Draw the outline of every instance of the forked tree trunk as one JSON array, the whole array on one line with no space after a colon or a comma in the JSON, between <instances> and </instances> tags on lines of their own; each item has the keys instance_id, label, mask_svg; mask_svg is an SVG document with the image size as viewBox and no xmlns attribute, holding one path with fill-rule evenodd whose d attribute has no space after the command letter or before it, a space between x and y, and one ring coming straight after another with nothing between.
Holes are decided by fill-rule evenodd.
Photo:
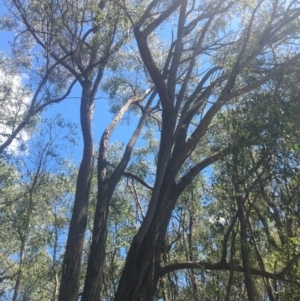
<instances>
[{"instance_id":1,"label":"forked tree trunk","mask_svg":"<svg viewBox=\"0 0 300 301\"><path fill-rule=\"evenodd\" d=\"M82 298L81 301L98 301L100 297L102 285L103 265L104 267L107 235L107 224L110 202L114 191L130 159L133 148L140 134L144 124L148 116L148 110L144 113L136 129L130 139L127 145L124 153L120 161L115 170L110 177L107 177L107 171L106 169L107 163L108 141L115 127L120 121L122 117L131 104L146 97L150 91L147 91L141 98L133 97L128 100L124 105L106 130L104 132L100 144L98 160L98 188L97 203L94 222L92 241L89 257L87 271ZM149 108L151 104L155 94L148 100L146 108Z\"/></svg>"},{"instance_id":2,"label":"forked tree trunk","mask_svg":"<svg viewBox=\"0 0 300 301\"><path fill-rule=\"evenodd\" d=\"M155 246L157 236L156 234L156 230L151 227L141 244L137 245L135 241L133 243L128 254L126 262L114 301L148 301L152 301L155 293L159 278L160 264L160 253L161 255L160 247Z\"/></svg>"},{"instance_id":3,"label":"forked tree trunk","mask_svg":"<svg viewBox=\"0 0 300 301\"><path fill-rule=\"evenodd\" d=\"M80 117L84 143L83 155L78 174L76 187L76 191L73 212L70 225L64 259L59 297L59 301L78 301L79 283L79 279L81 263L81 259L83 247L85 230L87 225L88 205L93 167L93 143L91 126L94 107L94 101L91 97L92 85L91 81L86 80L83 85L80 112Z\"/></svg>"},{"instance_id":4,"label":"forked tree trunk","mask_svg":"<svg viewBox=\"0 0 300 301\"><path fill-rule=\"evenodd\" d=\"M120 280L118 289L116 294L115 301L152 301L156 291L159 279L162 254L165 250L165 246L164 242L170 218L176 202L171 192L172 190L172 176L167 177L170 173L166 172L165 180L163 181L160 196L158 200L156 210L150 226L140 243L139 240L139 232L135 237L129 251L123 272Z\"/></svg>"}]
</instances>

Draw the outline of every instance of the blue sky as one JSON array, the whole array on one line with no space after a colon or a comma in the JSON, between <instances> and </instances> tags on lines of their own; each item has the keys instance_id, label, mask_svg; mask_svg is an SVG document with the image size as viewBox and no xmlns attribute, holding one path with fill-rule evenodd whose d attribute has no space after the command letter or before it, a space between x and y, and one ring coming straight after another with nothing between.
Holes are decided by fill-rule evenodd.
<instances>
[{"instance_id":1,"label":"blue sky","mask_svg":"<svg viewBox=\"0 0 300 301\"><path fill-rule=\"evenodd\" d=\"M42 118L54 118L57 114L61 114L67 121L72 122L78 125L80 124L80 119L79 115L80 109L80 104L81 88L79 84L74 86L74 87L69 97L58 104L54 104L46 109L42 114ZM97 146L104 130L112 120L113 116L109 111L109 100L107 95L101 91L99 91L95 103L95 109L93 125L94 142L96 147ZM118 141L127 142L135 128L134 118L130 125L126 124L126 122L117 126L111 138L111 142ZM0 31L1 39L0 51L5 53L6 56L10 56L10 43L12 43L15 35L11 32ZM79 162L82 155L82 143L81 134L79 130L78 139L78 145L74 153L74 157L75 162ZM0 5L0 17L7 11L4 4L1 0Z\"/></svg>"}]
</instances>

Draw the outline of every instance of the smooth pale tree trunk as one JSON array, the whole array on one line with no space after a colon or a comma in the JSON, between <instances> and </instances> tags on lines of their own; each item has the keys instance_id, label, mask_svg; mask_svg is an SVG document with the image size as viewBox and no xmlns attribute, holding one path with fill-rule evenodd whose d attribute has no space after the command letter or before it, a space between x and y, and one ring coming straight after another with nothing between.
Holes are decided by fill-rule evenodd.
<instances>
[{"instance_id":1,"label":"smooth pale tree trunk","mask_svg":"<svg viewBox=\"0 0 300 301\"><path fill-rule=\"evenodd\" d=\"M78 301L79 283L79 279L81 263L81 259L83 247L85 230L87 225L88 205L93 167L93 143L91 126L94 107L94 100L91 96L92 90L92 82L87 80L83 84L80 112L80 118L84 144L83 155L78 174L76 187L76 191L72 216L69 230L64 259L61 282L58 301Z\"/></svg>"}]
</instances>

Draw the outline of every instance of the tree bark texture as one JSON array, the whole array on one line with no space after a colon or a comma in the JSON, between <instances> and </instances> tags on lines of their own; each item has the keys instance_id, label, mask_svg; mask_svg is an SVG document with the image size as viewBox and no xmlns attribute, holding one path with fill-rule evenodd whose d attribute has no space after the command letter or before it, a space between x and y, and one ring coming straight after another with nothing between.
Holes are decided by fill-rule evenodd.
<instances>
[{"instance_id":1,"label":"tree bark texture","mask_svg":"<svg viewBox=\"0 0 300 301\"><path fill-rule=\"evenodd\" d=\"M58 301L74 301L78 299L79 285L79 279L83 246L84 240L84 236L87 224L88 204L93 166L93 142L91 126L94 107L94 100L91 96L92 89L92 85L91 81L86 80L83 85L80 112L81 129L83 134L84 146L83 155L78 174L76 187L76 191L73 210L68 236L65 254L64 258L60 290Z\"/></svg>"},{"instance_id":2,"label":"tree bark texture","mask_svg":"<svg viewBox=\"0 0 300 301\"><path fill-rule=\"evenodd\" d=\"M238 173L238 165L239 161L238 154L238 149L233 149L233 173L232 180L235 192L235 196L238 210L238 217L240 221L240 235L241 253L243 265L245 281L245 284L249 301L255 301L255 294L250 267L249 248L247 240L247 227L248 225L244 210L244 201L240 191L243 186L243 181L239 178L243 176Z\"/></svg>"},{"instance_id":3,"label":"tree bark texture","mask_svg":"<svg viewBox=\"0 0 300 301\"><path fill-rule=\"evenodd\" d=\"M87 270L82 298L81 301L99 301L102 287L102 273L105 260L105 255L107 235L107 224L110 202L115 189L119 181L122 176L131 156L131 153L144 124L148 116L148 112L144 113L137 127L129 141L122 158L115 170L110 177L107 177L107 172L106 168L107 164L107 159L108 141L114 129L119 122L126 111L130 106L134 102L142 99L148 95L149 91L148 91L140 98L133 97L126 102L109 126L104 132L101 139L98 158L98 189L97 202L94 221L93 234L89 257ZM149 107L154 97L150 98L147 107Z\"/></svg>"},{"instance_id":4,"label":"tree bark texture","mask_svg":"<svg viewBox=\"0 0 300 301\"><path fill-rule=\"evenodd\" d=\"M148 301L152 300L156 290L159 279L161 264L161 258L165 248L164 242L171 214L176 203L175 199L178 199L171 192L174 187L173 183L174 175L169 174L167 166L155 210L154 208L146 213L149 214L153 209L154 211L153 217L150 225L142 239L139 236L141 232L136 235L129 251L123 272L120 280L118 289L116 294L115 301L144 300Z\"/></svg>"}]
</instances>

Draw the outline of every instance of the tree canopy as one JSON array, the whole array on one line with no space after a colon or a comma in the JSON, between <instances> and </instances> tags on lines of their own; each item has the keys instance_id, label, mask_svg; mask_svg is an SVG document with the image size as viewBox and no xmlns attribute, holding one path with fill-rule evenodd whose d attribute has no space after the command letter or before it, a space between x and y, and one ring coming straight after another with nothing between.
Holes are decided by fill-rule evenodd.
<instances>
[{"instance_id":1,"label":"tree canopy","mask_svg":"<svg viewBox=\"0 0 300 301\"><path fill-rule=\"evenodd\" d=\"M0 72L3 79L0 83L0 234L0 297L4 300L114 301L187 300L300 300L299 190L300 136L299 127L300 7L297 1L264 0L258 1L146 0L141 1L45 0L40 1L6 0L7 13L1 18L1 28L15 33L9 57L1 56ZM80 95L78 111L80 126L69 122L67 114L48 119L45 112L74 94ZM100 141L94 141L94 124L109 114L99 100L107 97L113 118L106 128L97 128L102 134ZM118 126L124 133L124 139L113 141L112 134ZM70 155L76 149L81 152L81 162L77 164ZM75 146L78 135L82 136L83 145ZM94 116L94 104L102 107Z\"/></svg>"}]
</instances>

